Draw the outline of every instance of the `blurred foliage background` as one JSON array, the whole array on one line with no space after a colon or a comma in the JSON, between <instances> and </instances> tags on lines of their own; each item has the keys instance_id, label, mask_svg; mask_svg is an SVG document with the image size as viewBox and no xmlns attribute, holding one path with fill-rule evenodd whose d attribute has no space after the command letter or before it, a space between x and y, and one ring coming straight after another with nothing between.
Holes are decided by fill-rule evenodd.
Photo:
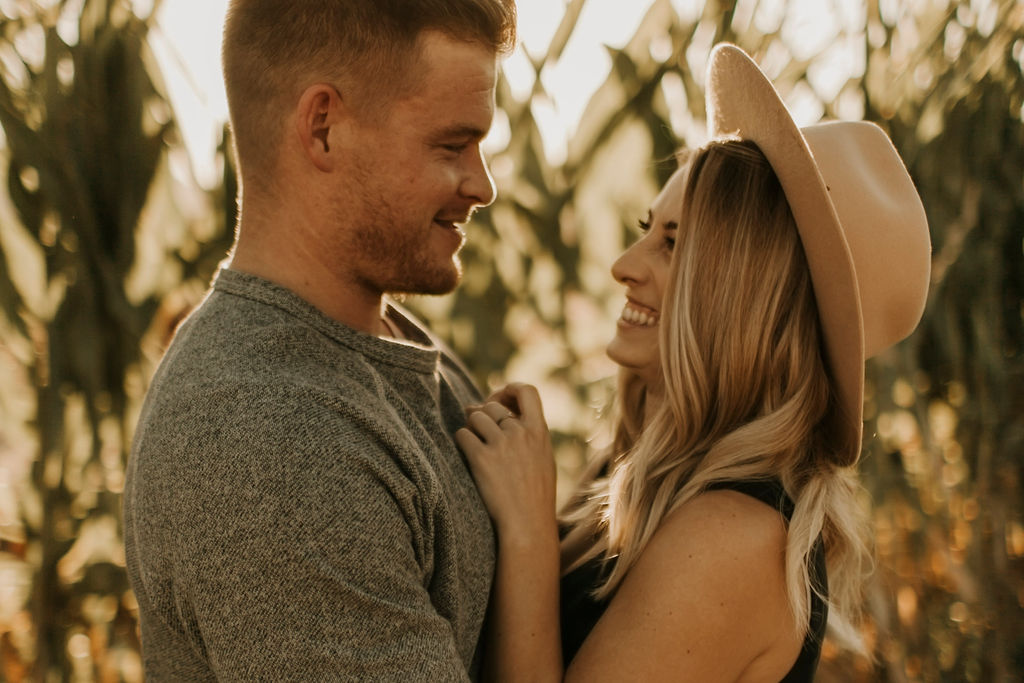
<instances>
[{"instance_id":1,"label":"blurred foliage background","mask_svg":"<svg viewBox=\"0 0 1024 683\"><path fill-rule=\"evenodd\" d=\"M805 124L820 116L873 119L891 134L924 198L934 242L933 282L924 322L910 339L868 365L866 453L860 464L874 520L877 566L869 589L865 633L872 657L844 653L827 642L819 681L1024 681L1024 249L1024 0L822 0L832 21L810 27L791 20L785 1L652 1L635 35L622 49L609 49L612 69L587 106L562 155L546 151L538 119L551 100L539 75L559 62L587 0L571 0L545 54L529 57L535 86L525 95L500 82L498 127L504 143L491 157L500 198L469 227L464 285L451 296L407 302L453 345L486 386L513 379L539 384L555 434L562 485L570 485L591 444L605 438L595 426L610 396L614 368L603 355L622 299L607 270L673 165L671 155L678 146L703 140L703 70L712 44L733 41L755 55ZM0 452L0 675L4 680L141 681L135 601L125 576L119 517L124 464L146 384L177 323L197 303L230 244L235 186L224 144L217 153L222 182L210 189L197 183L148 38L160 4L110 0L0 0Z\"/></svg>"}]
</instances>

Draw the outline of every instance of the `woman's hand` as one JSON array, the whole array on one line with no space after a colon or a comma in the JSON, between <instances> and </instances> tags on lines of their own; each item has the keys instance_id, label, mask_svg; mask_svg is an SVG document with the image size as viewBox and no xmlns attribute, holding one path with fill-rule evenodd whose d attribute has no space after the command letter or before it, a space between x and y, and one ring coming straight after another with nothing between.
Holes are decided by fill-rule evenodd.
<instances>
[{"instance_id":1,"label":"woman's hand","mask_svg":"<svg viewBox=\"0 0 1024 683\"><path fill-rule=\"evenodd\" d=\"M555 469L550 439L537 389L526 384L512 384L493 394L485 405L468 410L468 428L460 429L454 436L464 453L483 500L496 526L498 554L486 633L485 676L492 681L561 681L562 671L559 631L559 544L555 514Z\"/></svg>"},{"instance_id":2,"label":"woman's hand","mask_svg":"<svg viewBox=\"0 0 1024 683\"><path fill-rule=\"evenodd\" d=\"M535 387L524 384L511 384L492 395L484 405L468 410L468 428L460 429L455 435L456 441L465 454L479 491L496 525L500 543L520 542L527 543L558 538L554 514L555 498L555 469L550 439L539 395Z\"/></svg>"}]
</instances>

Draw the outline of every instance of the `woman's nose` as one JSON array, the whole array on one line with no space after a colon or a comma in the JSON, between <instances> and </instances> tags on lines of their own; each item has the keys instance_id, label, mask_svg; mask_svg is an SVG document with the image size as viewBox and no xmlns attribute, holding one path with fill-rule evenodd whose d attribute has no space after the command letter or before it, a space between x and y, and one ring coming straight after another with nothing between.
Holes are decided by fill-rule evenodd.
<instances>
[{"instance_id":1,"label":"woman's nose","mask_svg":"<svg viewBox=\"0 0 1024 683\"><path fill-rule=\"evenodd\" d=\"M638 247L644 240L639 240L624 251L612 265L611 272L615 280L624 285L635 285L640 283L643 278L643 269L641 261L638 254Z\"/></svg>"}]
</instances>

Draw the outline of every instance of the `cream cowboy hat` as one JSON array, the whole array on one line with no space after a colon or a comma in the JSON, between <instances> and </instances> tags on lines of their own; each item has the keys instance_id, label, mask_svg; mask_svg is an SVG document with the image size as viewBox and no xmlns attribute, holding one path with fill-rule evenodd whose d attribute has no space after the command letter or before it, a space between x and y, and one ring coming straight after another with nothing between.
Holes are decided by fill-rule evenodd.
<instances>
[{"instance_id":1,"label":"cream cowboy hat","mask_svg":"<svg viewBox=\"0 0 1024 683\"><path fill-rule=\"evenodd\" d=\"M876 124L860 121L828 122L798 129L777 91L751 58L735 45L719 44L711 53L705 90L709 138L733 134L757 143L778 176L794 217L810 269L830 369L839 400L843 433L837 463L852 466L860 456L863 428L864 361L910 335L922 317L930 277L931 245L925 212L909 174L888 137Z\"/></svg>"}]
</instances>

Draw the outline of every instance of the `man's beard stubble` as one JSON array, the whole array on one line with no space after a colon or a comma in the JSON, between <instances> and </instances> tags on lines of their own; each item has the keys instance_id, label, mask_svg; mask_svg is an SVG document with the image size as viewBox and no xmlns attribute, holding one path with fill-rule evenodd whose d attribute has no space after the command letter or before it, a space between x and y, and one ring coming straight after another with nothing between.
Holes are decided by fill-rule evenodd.
<instances>
[{"instance_id":1,"label":"man's beard stubble","mask_svg":"<svg viewBox=\"0 0 1024 683\"><path fill-rule=\"evenodd\" d=\"M363 221L361 226L350 234L342 248L343 252L340 256L350 261L357 261L361 267L357 269L365 285L383 294L396 295L440 295L449 293L457 287L462 278L462 266L458 250L446 261L432 263L426 258L430 252L423 246L431 237L429 231L437 229L432 223L427 225L427 232L398 224L392 211L385 204L380 204L375 219Z\"/></svg>"}]
</instances>

